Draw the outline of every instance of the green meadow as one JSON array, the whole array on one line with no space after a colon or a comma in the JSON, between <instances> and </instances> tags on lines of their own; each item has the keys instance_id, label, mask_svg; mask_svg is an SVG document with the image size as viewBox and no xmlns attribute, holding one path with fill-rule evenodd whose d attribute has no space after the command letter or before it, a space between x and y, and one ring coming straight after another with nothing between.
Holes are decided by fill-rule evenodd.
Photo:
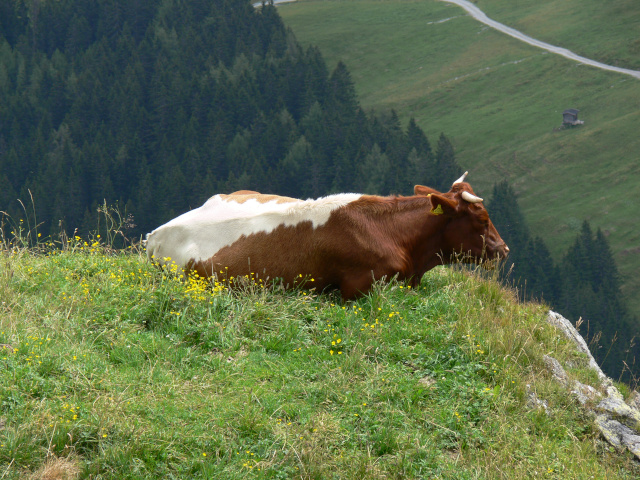
<instances>
[{"instance_id":1,"label":"green meadow","mask_svg":"<svg viewBox=\"0 0 640 480\"><path fill-rule=\"evenodd\" d=\"M298 288L286 291L250 278L226 279L214 285L154 269L138 247L114 252L97 237L86 240L77 237L52 245L23 248L3 246L0 253L0 468L2 479L155 479L159 478L252 479L529 479L637 478L640 472L631 454L618 452L603 441L582 407L548 372L542 357L549 354L567 366L570 377L598 387L597 376L587 368L587 358L547 323L544 305L518 303L514 293L501 287L489 274L442 267L428 272L417 289L392 281L355 302L341 303L337 296ZM548 411L527 403L530 390L549 403Z\"/></svg>"},{"instance_id":2,"label":"green meadow","mask_svg":"<svg viewBox=\"0 0 640 480\"><path fill-rule=\"evenodd\" d=\"M557 259L571 245L584 219L605 232L614 251L624 283L623 290L636 315L640 310L640 278L636 273L640 266L640 232L637 212L640 195L640 79L588 67L528 45L477 22L457 6L434 0L302 0L277 7L282 17L303 45L318 45L331 69L341 60L348 66L363 108L394 109L405 123L413 116L434 143L443 131L454 144L459 165L470 171L470 181L479 195L489 196L494 183L507 179L519 194L519 202L535 234L541 235ZM609 2L562 0L510 2L503 0L483 0L475 3L491 17L535 38L570 49L575 53L626 68L640 68L638 26L640 22L640 6L632 0ZM563 109L577 108L584 126L560 130Z\"/></svg>"},{"instance_id":3,"label":"green meadow","mask_svg":"<svg viewBox=\"0 0 640 480\"><path fill-rule=\"evenodd\" d=\"M637 32L640 25L640 6L633 0L617 0L605 3L592 0L527 0L515 2L506 0L477 0L474 4L485 12L489 17L504 23L533 37L555 45L562 46L578 54L607 64L630 69L640 70L640 37Z\"/></svg>"}]
</instances>

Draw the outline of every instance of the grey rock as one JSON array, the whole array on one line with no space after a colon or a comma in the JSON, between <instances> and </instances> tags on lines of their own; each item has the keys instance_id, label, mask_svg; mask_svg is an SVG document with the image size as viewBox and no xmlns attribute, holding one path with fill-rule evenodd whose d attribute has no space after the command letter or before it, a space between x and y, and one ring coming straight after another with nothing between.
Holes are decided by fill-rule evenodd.
<instances>
[{"instance_id":1,"label":"grey rock","mask_svg":"<svg viewBox=\"0 0 640 480\"><path fill-rule=\"evenodd\" d=\"M637 409L640 410L640 395L637 391L633 391L628 402L628 404L632 407Z\"/></svg>"},{"instance_id":2,"label":"grey rock","mask_svg":"<svg viewBox=\"0 0 640 480\"><path fill-rule=\"evenodd\" d=\"M544 354L543 359L547 367L551 372L556 380L564 384L568 383L568 376L564 369L558 361L552 357Z\"/></svg>"},{"instance_id":3,"label":"grey rock","mask_svg":"<svg viewBox=\"0 0 640 480\"><path fill-rule=\"evenodd\" d=\"M620 450L628 449L632 453L638 458L640 458L640 436L637 432L615 420L611 419L606 414L596 416L595 422L600 431L607 441L615 447Z\"/></svg>"},{"instance_id":4,"label":"grey rock","mask_svg":"<svg viewBox=\"0 0 640 480\"><path fill-rule=\"evenodd\" d=\"M589 350L585 341L569 320L556 312L550 311L548 317L548 322L560 329L567 337L575 343L579 350L587 356L589 360L589 366L597 372L601 381L606 382L610 385L610 379L604 374L592 355Z\"/></svg>"},{"instance_id":5,"label":"grey rock","mask_svg":"<svg viewBox=\"0 0 640 480\"><path fill-rule=\"evenodd\" d=\"M640 412L636 409L625 403L622 399L611 397L607 397L600 402L596 407L597 411L610 414L618 420L622 422L630 428L638 429L640 426Z\"/></svg>"},{"instance_id":6,"label":"grey rock","mask_svg":"<svg viewBox=\"0 0 640 480\"><path fill-rule=\"evenodd\" d=\"M604 438L612 445L619 450L628 450L640 460L640 394L634 391L627 403L623 396L614 385L612 380L604 374L590 352L585 341L569 321L560 314L550 311L548 318L549 322L563 332L589 360L589 367L597 372L603 393L591 386L574 381L571 392L589 413L595 417L594 422ZM562 365L555 359L545 354L543 359L549 370L557 381L564 385L569 385L570 380ZM606 395L595 407L588 401L593 400Z\"/></svg>"},{"instance_id":7,"label":"grey rock","mask_svg":"<svg viewBox=\"0 0 640 480\"><path fill-rule=\"evenodd\" d=\"M578 401L584 406L588 401L593 400L597 398L602 396L600 392L590 385L586 385L576 380L574 383L574 387L570 392L575 395Z\"/></svg>"},{"instance_id":8,"label":"grey rock","mask_svg":"<svg viewBox=\"0 0 640 480\"><path fill-rule=\"evenodd\" d=\"M536 393L532 389L530 384L526 384L527 400L527 408L534 409L543 408L546 414L549 415L549 408L547 400L540 400Z\"/></svg>"}]
</instances>

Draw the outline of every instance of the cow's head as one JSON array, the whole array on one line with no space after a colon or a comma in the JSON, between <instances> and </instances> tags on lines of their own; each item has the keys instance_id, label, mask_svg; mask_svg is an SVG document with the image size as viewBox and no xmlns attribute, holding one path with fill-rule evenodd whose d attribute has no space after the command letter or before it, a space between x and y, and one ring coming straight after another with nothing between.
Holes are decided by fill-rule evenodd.
<instances>
[{"instance_id":1,"label":"cow's head","mask_svg":"<svg viewBox=\"0 0 640 480\"><path fill-rule=\"evenodd\" d=\"M414 189L415 194L429 197L432 206L429 215L442 215L443 220L446 220L442 234L443 243L442 253L446 256L452 257L462 254L467 261L476 261L480 259L491 260L498 258L504 258L509 254L509 249L490 220L489 215L483 204L483 199L475 195L470 185L464 182L467 172L463 176L454 182L449 192L444 194L428 187L416 185ZM443 261L450 261L446 257Z\"/></svg>"}]
</instances>

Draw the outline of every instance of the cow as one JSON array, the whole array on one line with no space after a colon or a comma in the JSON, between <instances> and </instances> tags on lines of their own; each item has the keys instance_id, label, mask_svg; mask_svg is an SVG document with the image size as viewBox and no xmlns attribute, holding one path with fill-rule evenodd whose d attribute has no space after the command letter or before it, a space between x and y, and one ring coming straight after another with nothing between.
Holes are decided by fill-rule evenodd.
<instances>
[{"instance_id":1,"label":"cow","mask_svg":"<svg viewBox=\"0 0 640 480\"><path fill-rule=\"evenodd\" d=\"M367 293L376 280L395 277L416 286L425 272L439 265L449 263L462 255L469 261L484 261L507 257L509 250L492 223L480 197L475 195L470 185L465 182L466 173L454 182L448 194L417 184L413 196L378 196L349 193L304 200L243 190L230 194L216 194L200 207L183 214L147 234L146 246L149 259L160 266L174 263L187 273L197 273L200 277L211 278L247 277L267 281L281 280L284 285L292 286L304 278L317 290L338 289L345 301Z\"/></svg>"}]
</instances>

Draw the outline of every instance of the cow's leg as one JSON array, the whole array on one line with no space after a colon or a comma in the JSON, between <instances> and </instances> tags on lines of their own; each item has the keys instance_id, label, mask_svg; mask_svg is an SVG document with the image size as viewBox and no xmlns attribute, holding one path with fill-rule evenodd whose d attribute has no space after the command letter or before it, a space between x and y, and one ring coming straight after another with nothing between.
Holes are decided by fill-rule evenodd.
<instances>
[{"instance_id":1,"label":"cow's leg","mask_svg":"<svg viewBox=\"0 0 640 480\"><path fill-rule=\"evenodd\" d=\"M343 300L351 300L361 296L365 293L368 292L373 282L373 276L371 271L370 271L359 274L350 274L349 278L343 279L340 285L340 289Z\"/></svg>"},{"instance_id":2,"label":"cow's leg","mask_svg":"<svg viewBox=\"0 0 640 480\"><path fill-rule=\"evenodd\" d=\"M425 274L419 275L421 274L416 274L410 278L410 284L412 288L416 288L420 285L422 277Z\"/></svg>"}]
</instances>

